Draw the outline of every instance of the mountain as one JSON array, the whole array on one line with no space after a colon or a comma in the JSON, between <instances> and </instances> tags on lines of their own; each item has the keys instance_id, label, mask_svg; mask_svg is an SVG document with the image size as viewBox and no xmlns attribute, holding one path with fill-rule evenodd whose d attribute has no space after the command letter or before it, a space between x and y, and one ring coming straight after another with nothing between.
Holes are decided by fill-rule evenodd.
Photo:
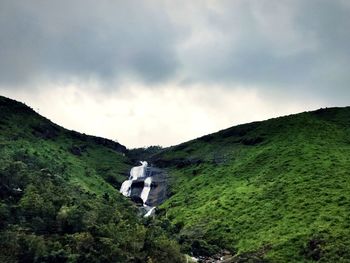
<instances>
[{"instance_id":1,"label":"mountain","mask_svg":"<svg viewBox=\"0 0 350 263\"><path fill-rule=\"evenodd\" d=\"M184 253L212 262L216 258L224 257L227 262L350 262L350 108L329 108L237 126L165 149L155 146L144 149L129 150L116 142L67 130L44 118L22 103L0 97L0 262L188 262L190 258L184 259ZM155 218L143 218L139 216L137 206L118 192L122 182L127 179L130 168L145 159L151 166L161 169L167 176L167 200L157 207Z\"/></svg>"},{"instance_id":2,"label":"mountain","mask_svg":"<svg viewBox=\"0 0 350 263\"><path fill-rule=\"evenodd\" d=\"M44 118L22 103L0 96L0 262L135 262L182 262L183 258L175 241L169 239L168 234L159 227L140 218L136 206L119 193L119 187L126 178L133 163L126 155L128 151L123 145L112 141L67 130Z\"/></svg>"},{"instance_id":3,"label":"mountain","mask_svg":"<svg viewBox=\"0 0 350 263\"><path fill-rule=\"evenodd\" d=\"M177 228L176 236L181 244L183 250L191 251L197 255L215 254L221 249L227 249L236 255L231 262L350 262L350 107L344 108L330 108L241 125L224 130L172 147L160 151L149 156L153 163L166 169L170 175L171 197L160 207L159 216Z\"/></svg>"}]
</instances>

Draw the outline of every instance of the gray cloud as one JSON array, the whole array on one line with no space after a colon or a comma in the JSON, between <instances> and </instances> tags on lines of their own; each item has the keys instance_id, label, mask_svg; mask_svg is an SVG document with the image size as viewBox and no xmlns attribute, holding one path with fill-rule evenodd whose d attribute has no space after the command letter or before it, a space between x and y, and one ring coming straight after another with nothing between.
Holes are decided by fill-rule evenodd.
<instances>
[{"instance_id":1,"label":"gray cloud","mask_svg":"<svg viewBox=\"0 0 350 263\"><path fill-rule=\"evenodd\" d=\"M350 99L349 81L350 53L347 46L350 41L350 5L345 0L293 0L273 1L269 0L213 1L109 1L76 0L72 1L12 1L0 0L0 83L10 85L18 85L42 78L57 80L73 78L81 79L94 78L103 81L134 78L149 86L171 80L209 85L220 84L229 87L239 85L253 86L263 92L312 94L321 97L325 97L330 101L345 101Z\"/></svg>"},{"instance_id":2,"label":"gray cloud","mask_svg":"<svg viewBox=\"0 0 350 263\"><path fill-rule=\"evenodd\" d=\"M335 98L345 100L350 98L350 90L348 86L350 79L348 72L350 64L350 52L348 52L348 43L350 43L350 6L343 1L297 1L263 1L231 1L221 2L220 11L216 13L209 10L208 21L212 28L215 38L201 48L194 46L184 51L183 56L188 66L187 76L189 82L222 83L252 85L256 87L261 86L273 90L286 92L295 89L302 94L307 93L324 96L328 95Z\"/></svg>"},{"instance_id":3,"label":"gray cloud","mask_svg":"<svg viewBox=\"0 0 350 263\"><path fill-rule=\"evenodd\" d=\"M88 1L84 0L72 1L9 1L3 0L0 4L0 81L7 83L25 82L40 77L58 78L73 77L83 78L90 77L96 77L101 80L118 78L130 75L145 81L156 82L172 77L177 66L177 61L174 53L176 42L176 30L170 22L167 16L153 5L138 1Z\"/></svg>"}]
</instances>

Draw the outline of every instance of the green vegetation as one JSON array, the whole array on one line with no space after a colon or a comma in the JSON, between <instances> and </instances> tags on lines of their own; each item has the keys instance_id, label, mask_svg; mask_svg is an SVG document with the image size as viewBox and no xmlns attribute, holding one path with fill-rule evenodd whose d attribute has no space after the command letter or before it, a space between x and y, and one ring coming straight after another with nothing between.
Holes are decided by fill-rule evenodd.
<instances>
[{"instance_id":1,"label":"green vegetation","mask_svg":"<svg viewBox=\"0 0 350 263\"><path fill-rule=\"evenodd\" d=\"M150 157L158 166L166 167L171 177L171 196L161 207L160 216L179 230L175 235L178 239L184 252L192 252L198 255L213 254L223 247L238 255L235 259L240 262L350 262L350 108L330 108L238 126L160 151Z\"/></svg>"},{"instance_id":2,"label":"green vegetation","mask_svg":"<svg viewBox=\"0 0 350 263\"><path fill-rule=\"evenodd\" d=\"M0 97L0 262L182 262L185 257L179 252L203 256L216 254L223 249L229 250L234 256L230 262L350 262L350 108L338 108L324 109L234 127L169 148L153 147L130 150L115 142L66 130L45 119L23 104ZM169 173L170 186L169 199L158 208L157 219L143 219L137 216L137 207L121 196L117 190L126 176L133 162L140 159L146 159Z\"/></svg>"},{"instance_id":3,"label":"green vegetation","mask_svg":"<svg viewBox=\"0 0 350 263\"><path fill-rule=\"evenodd\" d=\"M23 104L0 96L0 262L147 262L181 262L183 258L176 243L170 239L163 229L137 216L137 208L128 200L121 196L117 190L127 174L131 166L129 159L125 156L126 148L119 144L105 139L89 136L66 130L45 119Z\"/></svg>"}]
</instances>

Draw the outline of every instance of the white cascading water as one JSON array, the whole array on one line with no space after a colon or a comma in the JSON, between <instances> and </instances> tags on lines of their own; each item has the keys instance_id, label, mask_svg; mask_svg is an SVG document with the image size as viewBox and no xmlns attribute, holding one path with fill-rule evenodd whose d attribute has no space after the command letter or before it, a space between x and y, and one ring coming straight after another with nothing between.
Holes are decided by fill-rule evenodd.
<instances>
[{"instance_id":1,"label":"white cascading water","mask_svg":"<svg viewBox=\"0 0 350 263\"><path fill-rule=\"evenodd\" d=\"M148 217L152 215L153 215L154 211L156 207L151 207L149 211L144 215L144 217Z\"/></svg>"},{"instance_id":2,"label":"white cascading water","mask_svg":"<svg viewBox=\"0 0 350 263\"><path fill-rule=\"evenodd\" d=\"M130 171L130 176L128 180L124 181L120 189L120 191L123 195L128 197L129 196L131 195L131 186L134 180L136 180L139 178L145 177L147 165L149 164L145 161L140 161L141 165L142 166L137 166L132 168Z\"/></svg>"},{"instance_id":3,"label":"white cascading water","mask_svg":"<svg viewBox=\"0 0 350 263\"><path fill-rule=\"evenodd\" d=\"M120 191L124 196L128 196L130 195L130 191L132 183L132 180L128 180L124 181L120 189Z\"/></svg>"},{"instance_id":4,"label":"white cascading water","mask_svg":"<svg viewBox=\"0 0 350 263\"><path fill-rule=\"evenodd\" d=\"M120 189L120 192L125 196L129 197L131 194L131 188L133 181L147 176L146 174L148 163L145 161L140 161L141 165L142 166L137 166L132 168L130 171L130 175L128 180L124 181ZM151 188L152 181L152 177L150 176L144 179L144 187L142 191L140 196L143 201L144 205L143 205L146 209L147 213L143 216L145 217L149 217L147 216L153 215L156 207L151 207L145 204L148 198Z\"/></svg>"},{"instance_id":5,"label":"white cascading water","mask_svg":"<svg viewBox=\"0 0 350 263\"><path fill-rule=\"evenodd\" d=\"M141 196L140 196L144 203L145 204L148 198L150 190L151 190L152 177L147 177L144 181L144 187L141 193Z\"/></svg>"}]
</instances>

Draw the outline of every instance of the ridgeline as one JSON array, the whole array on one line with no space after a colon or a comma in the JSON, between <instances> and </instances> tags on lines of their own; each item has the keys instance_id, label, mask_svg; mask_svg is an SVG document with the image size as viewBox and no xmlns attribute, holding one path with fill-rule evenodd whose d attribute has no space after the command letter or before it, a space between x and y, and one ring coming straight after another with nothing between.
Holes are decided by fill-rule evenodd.
<instances>
[{"instance_id":1,"label":"ridgeline","mask_svg":"<svg viewBox=\"0 0 350 263\"><path fill-rule=\"evenodd\" d=\"M116 142L67 130L42 117L23 104L0 96L0 262L183 262L185 253L197 257L208 258L224 254L230 255L226 262L350 262L350 108L330 108L237 126L175 146L163 149L158 147L129 150ZM137 160L146 160L153 165L166 170L169 180L168 199L158 207L155 218L144 219L137 215L137 206L118 192L122 182L127 178L130 169Z\"/></svg>"},{"instance_id":2,"label":"ridgeline","mask_svg":"<svg viewBox=\"0 0 350 263\"><path fill-rule=\"evenodd\" d=\"M162 216L180 228L177 237L183 248L197 255L214 254L224 247L236 255L235 262L350 262L350 107L324 109L237 126L166 149L149 157L160 167L166 167L171 179L171 196L161 207Z\"/></svg>"}]
</instances>

